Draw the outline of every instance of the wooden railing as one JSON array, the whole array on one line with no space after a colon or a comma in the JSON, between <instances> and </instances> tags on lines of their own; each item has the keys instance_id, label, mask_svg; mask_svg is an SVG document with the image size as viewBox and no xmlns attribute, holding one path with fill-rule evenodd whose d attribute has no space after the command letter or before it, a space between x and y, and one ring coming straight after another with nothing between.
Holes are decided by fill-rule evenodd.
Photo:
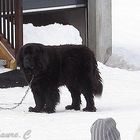
<instances>
[{"instance_id":1,"label":"wooden railing","mask_svg":"<svg viewBox=\"0 0 140 140\"><path fill-rule=\"evenodd\" d=\"M0 38L6 40L10 47L7 48L11 50L14 50L14 55L15 57L20 47L22 46L23 42L23 23L22 6L22 0L0 0Z\"/></svg>"}]
</instances>

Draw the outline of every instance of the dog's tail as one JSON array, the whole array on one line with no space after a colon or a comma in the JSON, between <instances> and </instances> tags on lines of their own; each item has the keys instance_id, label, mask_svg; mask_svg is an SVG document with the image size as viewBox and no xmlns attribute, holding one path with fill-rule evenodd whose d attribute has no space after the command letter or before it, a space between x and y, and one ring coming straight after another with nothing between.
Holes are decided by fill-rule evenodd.
<instances>
[{"instance_id":1,"label":"dog's tail","mask_svg":"<svg viewBox=\"0 0 140 140\"><path fill-rule=\"evenodd\" d=\"M101 96L102 94L103 88L102 79L100 75L100 73L98 69L99 68L96 68L95 72L94 75L95 73L94 78L95 82L94 93L95 96Z\"/></svg>"},{"instance_id":2,"label":"dog's tail","mask_svg":"<svg viewBox=\"0 0 140 140\"><path fill-rule=\"evenodd\" d=\"M94 88L93 86L94 90L94 95L99 97L100 96L102 95L103 89L102 79L100 75L100 71L99 71L97 62L95 57L93 54L93 78Z\"/></svg>"}]
</instances>

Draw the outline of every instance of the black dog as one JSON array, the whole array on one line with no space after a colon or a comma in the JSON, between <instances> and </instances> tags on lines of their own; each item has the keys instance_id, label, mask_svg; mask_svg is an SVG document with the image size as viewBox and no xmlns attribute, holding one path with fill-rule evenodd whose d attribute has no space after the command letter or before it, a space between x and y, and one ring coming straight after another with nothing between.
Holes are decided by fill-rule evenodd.
<instances>
[{"instance_id":1,"label":"black dog","mask_svg":"<svg viewBox=\"0 0 140 140\"><path fill-rule=\"evenodd\" d=\"M55 112L55 107L59 101L59 93L58 86L66 85L71 93L72 101L71 105L66 106L66 109L71 109L80 110L81 99L80 97L81 93L83 94L87 103L83 111L96 111L94 104L94 95L101 96L103 87L102 84L102 80L98 69L96 60L92 51L90 51L87 47L80 45L73 45L51 46L45 46L41 44L32 43L24 45L19 52L18 59L19 65L23 71L28 82L32 79L32 76L34 76L31 87L33 93L36 106L34 108L32 107L28 108L30 112L42 112L44 111L50 113Z\"/></svg>"}]
</instances>

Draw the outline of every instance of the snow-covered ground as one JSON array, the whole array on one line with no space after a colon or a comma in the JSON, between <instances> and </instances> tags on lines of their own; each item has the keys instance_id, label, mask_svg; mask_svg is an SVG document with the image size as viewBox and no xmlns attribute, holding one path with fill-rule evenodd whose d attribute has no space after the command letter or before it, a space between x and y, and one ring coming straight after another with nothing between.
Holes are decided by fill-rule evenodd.
<instances>
[{"instance_id":1,"label":"snow-covered ground","mask_svg":"<svg viewBox=\"0 0 140 140\"><path fill-rule=\"evenodd\" d=\"M10 138L4 138L9 140L12 139L24 139L26 138L30 140L76 140L90 140L90 128L92 124L96 119L100 118L113 117L117 123L117 127L120 132L121 136L121 140L133 140L134 133L140 124L140 78L140 41L139 37L140 27L140 0L112 0L113 9L113 53L108 62L107 66L102 64L103 63L98 62L100 71L102 75L104 86L103 96L100 98L95 98L97 112L67 111L65 110L65 106L71 102L70 94L66 87L60 87L61 99L60 103L56 109L56 113L51 114L41 113L28 113L28 107L34 105L33 97L31 91L29 93L26 98L24 102L20 107L16 109L11 111L5 110L0 110L0 139L2 139L2 135L10 134ZM31 42L38 42L51 45L52 44L58 45L59 44L67 44L71 43L75 44L81 44L82 42L78 31L74 27L69 25L65 26L57 24L51 25L44 27L34 27L30 24L24 26L24 43ZM12 106L16 103L18 103L26 91L27 87L22 88L16 87L18 88L0 89L0 106ZM82 108L86 105L83 97L82 96ZM0 68L1 73L8 69Z\"/></svg>"}]
</instances>

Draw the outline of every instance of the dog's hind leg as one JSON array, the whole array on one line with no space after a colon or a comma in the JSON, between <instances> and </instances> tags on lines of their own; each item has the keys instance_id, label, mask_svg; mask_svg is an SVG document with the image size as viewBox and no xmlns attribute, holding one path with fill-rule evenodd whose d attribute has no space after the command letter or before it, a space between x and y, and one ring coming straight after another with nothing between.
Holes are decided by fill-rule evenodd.
<instances>
[{"instance_id":1,"label":"dog's hind leg","mask_svg":"<svg viewBox=\"0 0 140 140\"><path fill-rule=\"evenodd\" d=\"M93 85L94 87L92 79L89 77L90 78L86 77L88 78L83 78L86 80L82 83L81 88L82 94L84 95L86 102L86 107L82 110L84 111L95 112L96 110L96 108L94 102L94 89Z\"/></svg>"},{"instance_id":2,"label":"dog's hind leg","mask_svg":"<svg viewBox=\"0 0 140 140\"><path fill-rule=\"evenodd\" d=\"M79 88L74 86L69 86L71 85L67 86L67 87L71 93L72 100L72 104L70 105L68 105L64 108L67 110L71 110L72 109L76 110L80 110L81 99L80 94L81 94Z\"/></svg>"},{"instance_id":3,"label":"dog's hind leg","mask_svg":"<svg viewBox=\"0 0 140 140\"><path fill-rule=\"evenodd\" d=\"M84 95L86 102L86 106L83 110L83 111L96 112L96 108L94 102L94 97L90 92L86 92L82 95Z\"/></svg>"}]
</instances>

